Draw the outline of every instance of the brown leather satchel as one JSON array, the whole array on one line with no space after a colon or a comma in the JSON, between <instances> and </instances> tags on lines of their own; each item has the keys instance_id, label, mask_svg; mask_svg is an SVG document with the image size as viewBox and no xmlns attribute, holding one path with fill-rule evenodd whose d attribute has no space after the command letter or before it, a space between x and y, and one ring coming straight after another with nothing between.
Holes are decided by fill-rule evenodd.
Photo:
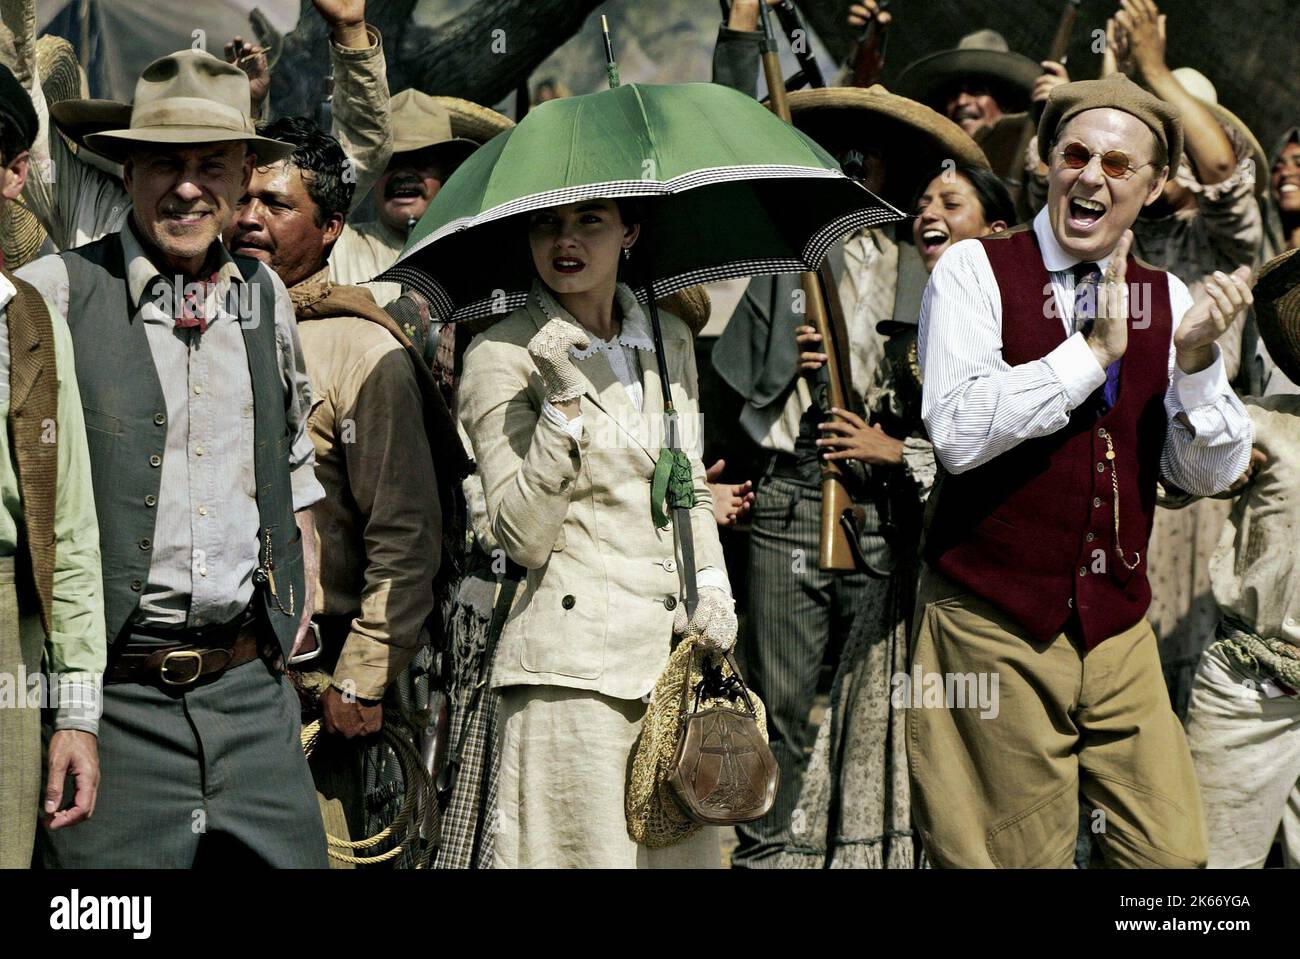
<instances>
[{"instance_id":1,"label":"brown leather satchel","mask_svg":"<svg viewBox=\"0 0 1300 959\"><path fill-rule=\"evenodd\" d=\"M702 679L692 687L691 681L697 649L693 647L681 688L680 732L668 782L683 811L697 822L710 825L727 825L753 821L765 815L774 805L779 779L779 769L734 658L728 653L725 659L701 662ZM716 704L720 700L743 705L743 709ZM693 708L687 712L688 694L694 692ZM730 673L724 676L724 662ZM702 700L709 704L701 710Z\"/></svg>"}]
</instances>

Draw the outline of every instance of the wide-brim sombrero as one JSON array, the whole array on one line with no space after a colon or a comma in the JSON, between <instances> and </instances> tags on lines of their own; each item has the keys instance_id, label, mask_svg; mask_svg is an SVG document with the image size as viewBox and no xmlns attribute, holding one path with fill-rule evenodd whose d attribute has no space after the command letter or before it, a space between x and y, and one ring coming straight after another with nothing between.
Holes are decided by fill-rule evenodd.
<instances>
[{"instance_id":1,"label":"wide-brim sombrero","mask_svg":"<svg viewBox=\"0 0 1300 959\"><path fill-rule=\"evenodd\" d=\"M1300 257L1295 256L1300 250L1293 249L1269 261L1259 272L1253 290L1255 316L1260 335L1273 361L1292 382L1300 384Z\"/></svg>"},{"instance_id":2,"label":"wide-brim sombrero","mask_svg":"<svg viewBox=\"0 0 1300 959\"><path fill-rule=\"evenodd\" d=\"M908 65L900 75L895 85L899 92L939 110L943 110L945 105L939 99L957 84L974 81L987 86L1004 113L1020 112L1028 109L1033 86L1043 68L1027 56L1009 51L978 49L953 49L924 56Z\"/></svg>"},{"instance_id":3,"label":"wide-brim sombrero","mask_svg":"<svg viewBox=\"0 0 1300 959\"><path fill-rule=\"evenodd\" d=\"M835 87L795 91L788 96L793 123L801 130L823 145L847 139L878 147L886 156L886 182L881 192L884 199L897 206L906 207L911 201L922 180L947 160L988 169L990 164L983 151L961 127L921 102L889 92L884 86L878 84L869 88Z\"/></svg>"}]
</instances>

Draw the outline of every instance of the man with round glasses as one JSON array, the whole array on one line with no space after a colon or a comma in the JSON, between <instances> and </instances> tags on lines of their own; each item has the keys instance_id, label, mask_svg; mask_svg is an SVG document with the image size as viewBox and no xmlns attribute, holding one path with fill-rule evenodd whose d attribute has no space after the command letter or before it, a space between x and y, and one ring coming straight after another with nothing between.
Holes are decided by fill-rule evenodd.
<instances>
[{"instance_id":1,"label":"man with round glasses","mask_svg":"<svg viewBox=\"0 0 1300 959\"><path fill-rule=\"evenodd\" d=\"M919 320L924 419L942 467L926 543L911 673L943 676L945 695L909 709L907 723L914 812L931 860L942 866L1069 866L1073 859L1081 790L1091 811L1089 822L1111 866L1196 867L1206 863L1205 828L1189 750L1165 689L1155 636L1144 618L1151 595L1145 563L1159 477L1200 496L1222 492L1241 480L1250 460L1253 427L1228 384L1216 339L1249 304L1248 269L1209 278L1195 303L1180 280L1131 258L1132 226L1143 207L1155 202L1182 152L1182 125L1175 110L1121 75L1056 87L1039 126L1039 154L1048 167L1048 203L1027 228L953 245L931 274ZM993 697L958 695L972 685Z\"/></svg>"}]
</instances>

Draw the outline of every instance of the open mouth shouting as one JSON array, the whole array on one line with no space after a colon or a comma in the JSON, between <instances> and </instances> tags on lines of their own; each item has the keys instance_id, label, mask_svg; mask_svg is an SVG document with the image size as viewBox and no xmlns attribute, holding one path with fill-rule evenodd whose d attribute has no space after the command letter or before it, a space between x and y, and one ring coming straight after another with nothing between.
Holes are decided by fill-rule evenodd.
<instances>
[{"instance_id":1,"label":"open mouth shouting","mask_svg":"<svg viewBox=\"0 0 1300 959\"><path fill-rule=\"evenodd\" d=\"M1067 222L1072 229L1078 232L1085 233L1092 231L1108 212L1108 206L1100 200L1080 197L1071 197L1069 201Z\"/></svg>"},{"instance_id":2,"label":"open mouth shouting","mask_svg":"<svg viewBox=\"0 0 1300 959\"><path fill-rule=\"evenodd\" d=\"M585 262L575 257L555 257L552 261L552 267L557 273L569 275L578 273L586 267Z\"/></svg>"},{"instance_id":3,"label":"open mouth shouting","mask_svg":"<svg viewBox=\"0 0 1300 959\"><path fill-rule=\"evenodd\" d=\"M385 191L385 199L400 205L414 203L425 199L425 192L423 184L418 178L410 177L392 179L388 184Z\"/></svg>"}]
</instances>

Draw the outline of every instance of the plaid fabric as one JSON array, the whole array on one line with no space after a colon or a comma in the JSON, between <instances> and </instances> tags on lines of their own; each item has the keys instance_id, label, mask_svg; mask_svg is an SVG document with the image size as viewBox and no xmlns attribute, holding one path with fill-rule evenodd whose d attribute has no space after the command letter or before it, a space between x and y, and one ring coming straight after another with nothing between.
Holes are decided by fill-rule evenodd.
<instances>
[{"instance_id":1,"label":"plaid fabric","mask_svg":"<svg viewBox=\"0 0 1300 959\"><path fill-rule=\"evenodd\" d=\"M443 805L441 843L433 868L444 869L489 868L492 860L495 832L499 770L498 731L500 695L486 685L488 669L485 653L491 612L457 600L449 617L453 670L450 750L454 753L463 736L458 766L450 794L440 798Z\"/></svg>"}]
</instances>

